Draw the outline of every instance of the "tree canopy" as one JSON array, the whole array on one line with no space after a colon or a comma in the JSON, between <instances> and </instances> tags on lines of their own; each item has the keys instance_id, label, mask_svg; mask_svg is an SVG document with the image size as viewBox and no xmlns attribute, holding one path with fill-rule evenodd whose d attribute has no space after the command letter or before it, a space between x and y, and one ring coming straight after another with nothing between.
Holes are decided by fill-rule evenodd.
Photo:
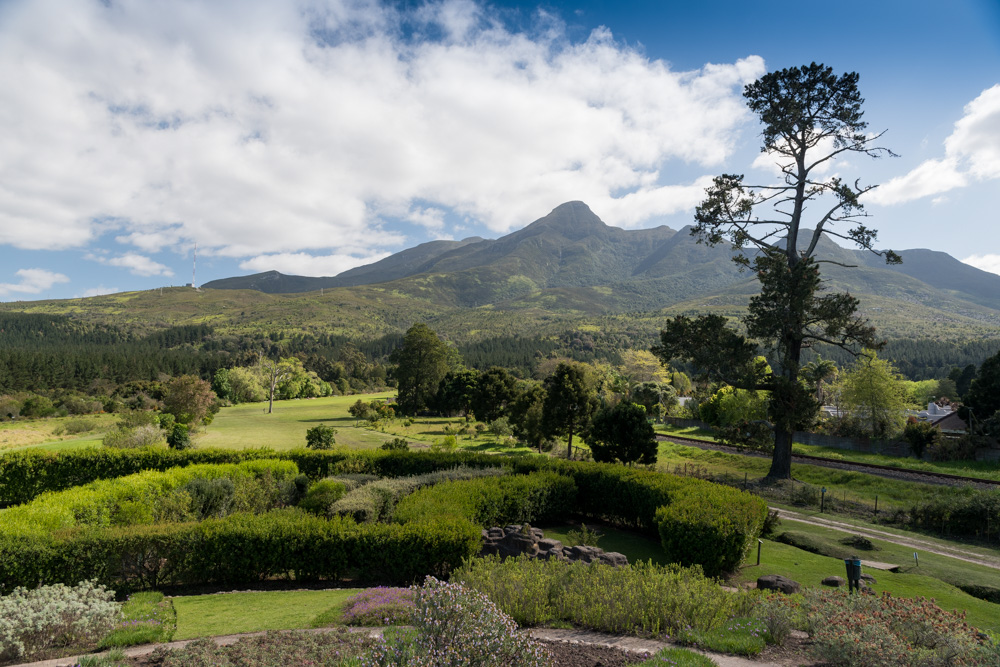
<instances>
[{"instance_id":1,"label":"tree canopy","mask_svg":"<svg viewBox=\"0 0 1000 667\"><path fill-rule=\"evenodd\" d=\"M544 382L545 395L543 410L543 417L546 431L553 436L566 436L568 440L567 449L567 457L572 459L572 442L574 435L585 428L597 406L596 393L592 380L583 366L579 364L560 363L552 374Z\"/></svg>"},{"instance_id":2,"label":"tree canopy","mask_svg":"<svg viewBox=\"0 0 1000 667\"><path fill-rule=\"evenodd\" d=\"M641 405L623 400L614 406L602 408L595 413L585 438L596 462L611 462L653 464L657 461L657 444L653 427L648 421L645 408Z\"/></svg>"},{"instance_id":3,"label":"tree canopy","mask_svg":"<svg viewBox=\"0 0 1000 667\"><path fill-rule=\"evenodd\" d=\"M812 391L799 380L802 350L821 342L854 351L862 347L877 348L881 345L872 326L856 315L858 300L847 293L825 292L820 275L817 252L824 234L845 240L885 257L890 264L901 261L893 251L876 251L877 233L862 223L866 215L861 197L876 186L844 181L833 168L836 160L853 154L875 158L892 153L876 144L882 134L867 134L856 72L836 75L831 68L814 63L769 73L744 88L744 99L762 124L762 152L774 160L783 177L777 184L747 185L742 174L724 174L716 177L696 211L692 234L709 246L728 242L736 251L734 259L742 267L753 270L762 288L751 300L743 324L745 334L731 330L722 316L674 317L661 332L661 343L652 350L665 364L676 358L691 360L703 376L738 388L769 391L768 417L775 437L769 478L790 478L792 434L815 419L819 405ZM777 368L767 373L756 361L759 347L769 351ZM807 209L819 211L808 230L805 226Z\"/></svg>"},{"instance_id":4,"label":"tree canopy","mask_svg":"<svg viewBox=\"0 0 1000 667\"><path fill-rule=\"evenodd\" d=\"M394 375L397 381L398 391L398 404L402 413L411 415L428 408L434 399L441 381L452 368L456 366L456 354L426 324L416 323L406 333L401 347L394 350L390 358L395 365Z\"/></svg>"}]
</instances>

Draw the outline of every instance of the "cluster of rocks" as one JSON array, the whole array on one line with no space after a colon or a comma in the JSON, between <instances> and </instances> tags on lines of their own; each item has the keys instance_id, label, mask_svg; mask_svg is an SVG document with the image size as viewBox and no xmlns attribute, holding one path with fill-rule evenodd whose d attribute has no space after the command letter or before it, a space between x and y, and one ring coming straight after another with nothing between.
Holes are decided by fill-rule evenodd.
<instances>
[{"instance_id":1,"label":"cluster of rocks","mask_svg":"<svg viewBox=\"0 0 1000 667\"><path fill-rule=\"evenodd\" d=\"M799 583L789 578L779 575L766 575L758 578L756 587L760 590L774 590L786 594L798 593L801 587ZM839 576L830 576L825 578L821 581L822 585L837 588L846 585L846 579ZM876 583L875 578L862 572L860 580L860 590L865 591L866 589L870 591L870 585Z\"/></svg>"},{"instance_id":2,"label":"cluster of rocks","mask_svg":"<svg viewBox=\"0 0 1000 667\"><path fill-rule=\"evenodd\" d=\"M558 560L588 563L599 562L615 566L628 565L627 556L617 552L606 552L598 547L582 545L578 546L566 547L558 540L545 538L542 530L526 525L508 525L502 528L498 527L483 530L483 545L479 556L497 555L503 558L525 555L532 558L547 559L553 558Z\"/></svg>"}]
</instances>

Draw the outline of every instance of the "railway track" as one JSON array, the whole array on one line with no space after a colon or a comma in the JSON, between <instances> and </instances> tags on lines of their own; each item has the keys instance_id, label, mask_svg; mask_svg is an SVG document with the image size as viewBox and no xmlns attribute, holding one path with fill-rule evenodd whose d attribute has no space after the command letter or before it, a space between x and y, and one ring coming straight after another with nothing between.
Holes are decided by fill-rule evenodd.
<instances>
[{"instance_id":1,"label":"railway track","mask_svg":"<svg viewBox=\"0 0 1000 667\"><path fill-rule=\"evenodd\" d=\"M909 479L926 483L953 486L963 486L970 485L982 488L1000 489L1000 481L897 467L853 462L816 456L793 454L792 462L853 471L887 477ZM767 454L742 450L713 442L678 436L667 436L658 434L656 439L711 450L729 452L766 458L770 458Z\"/></svg>"}]
</instances>

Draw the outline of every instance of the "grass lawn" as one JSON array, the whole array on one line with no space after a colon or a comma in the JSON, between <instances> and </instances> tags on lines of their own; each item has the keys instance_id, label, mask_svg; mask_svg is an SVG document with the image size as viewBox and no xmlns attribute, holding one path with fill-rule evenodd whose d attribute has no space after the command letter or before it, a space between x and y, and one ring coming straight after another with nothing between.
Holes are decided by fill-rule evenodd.
<instances>
[{"instance_id":1,"label":"grass lawn","mask_svg":"<svg viewBox=\"0 0 1000 667\"><path fill-rule=\"evenodd\" d=\"M105 432L113 425L117 418L112 414L96 414L92 415L57 417L41 419L22 419L6 422L0 422L0 453L34 447L41 447L54 450L79 448L99 444ZM78 424L86 423L94 428L77 433L66 433L67 427L72 428L73 423Z\"/></svg>"},{"instance_id":2,"label":"grass lawn","mask_svg":"<svg viewBox=\"0 0 1000 667\"><path fill-rule=\"evenodd\" d=\"M173 639L178 640L217 635L273 630L319 627L314 621L323 620L326 625L339 619L339 611L345 601L361 589L332 589L315 591L283 591L247 592L177 597L171 598L177 615L177 629Z\"/></svg>"},{"instance_id":3,"label":"grass lawn","mask_svg":"<svg viewBox=\"0 0 1000 667\"><path fill-rule=\"evenodd\" d=\"M355 419L349 415L348 408L360 398L367 400L392 396L393 392L361 396L357 395L283 401L275 401L272 414L267 414L267 403L252 403L223 408L215 417L211 425L192 438L196 447L203 448L215 447L226 449L269 448L279 451L305 447L307 429L324 423L337 429L336 444L354 449L367 449L376 448L392 437L357 427Z\"/></svg>"},{"instance_id":4,"label":"grass lawn","mask_svg":"<svg viewBox=\"0 0 1000 667\"><path fill-rule=\"evenodd\" d=\"M828 505L840 501L860 503L873 507L877 495L880 512L894 508L908 509L918 503L937 497L950 497L965 490L959 488L890 479L873 475L812 465L793 463L792 472L795 481L815 487L818 501L818 488L827 487L826 501ZM765 477L770 466L770 458L742 454L698 449L700 448L661 441L659 445L657 469L676 474L695 474L712 477L725 475L736 484L746 477L751 481Z\"/></svg>"},{"instance_id":5,"label":"grass lawn","mask_svg":"<svg viewBox=\"0 0 1000 667\"><path fill-rule=\"evenodd\" d=\"M843 461L886 466L923 471L974 477L985 479L1000 480L1000 463L994 462L961 461L941 462L922 461L912 457L889 456L881 454L794 443L793 452L797 454L829 458ZM659 435L673 435L714 442L714 432L710 429L691 427L676 427L667 424L654 427Z\"/></svg>"},{"instance_id":6,"label":"grass lawn","mask_svg":"<svg viewBox=\"0 0 1000 667\"><path fill-rule=\"evenodd\" d=\"M596 545L605 551L622 553L627 557L630 563L651 560L656 564L664 565L668 563L659 540L634 532L615 528L596 522L585 524L591 529L596 529L602 536L597 540ZM546 537L559 540L567 547L574 543L570 536L570 531L579 531L580 524L559 524L551 526L537 526L543 530Z\"/></svg>"},{"instance_id":7,"label":"grass lawn","mask_svg":"<svg viewBox=\"0 0 1000 667\"><path fill-rule=\"evenodd\" d=\"M929 567L921 555L921 567L905 572L895 573L862 567L863 571L875 577L878 582L872 586L876 593L887 591L898 597L918 597L933 598L940 607L947 610L965 610L967 614L966 620L975 627L995 634L1000 632L1000 605L980 600L933 576L919 573ZM824 578L833 575L845 576L845 565L841 559L810 553L792 546L769 540L764 540L760 567L756 565L756 552L747 560L747 564L731 579L735 582L754 582L760 575L779 574L795 580L805 587L820 588L820 581ZM961 562L937 556L942 568ZM858 555L865 559L882 560L883 552L873 552L879 556ZM935 560L930 553L925 558Z\"/></svg>"}]
</instances>

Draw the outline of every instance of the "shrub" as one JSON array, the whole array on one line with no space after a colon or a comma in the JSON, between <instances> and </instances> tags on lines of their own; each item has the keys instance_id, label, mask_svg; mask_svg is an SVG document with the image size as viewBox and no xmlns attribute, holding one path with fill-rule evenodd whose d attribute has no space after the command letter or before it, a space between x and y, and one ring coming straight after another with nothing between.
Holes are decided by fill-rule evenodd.
<instances>
[{"instance_id":1,"label":"shrub","mask_svg":"<svg viewBox=\"0 0 1000 667\"><path fill-rule=\"evenodd\" d=\"M119 427L110 431L104 436L102 443L107 447L125 449L147 447L164 443L164 432L156 425L144 425L133 428L125 428Z\"/></svg>"},{"instance_id":2,"label":"shrub","mask_svg":"<svg viewBox=\"0 0 1000 667\"><path fill-rule=\"evenodd\" d=\"M190 495L191 509L197 519L201 520L212 517L221 517L228 514L233 503L235 491L235 486L233 482L226 478L209 479L205 478L195 478L180 489Z\"/></svg>"},{"instance_id":3,"label":"shrub","mask_svg":"<svg viewBox=\"0 0 1000 667\"><path fill-rule=\"evenodd\" d=\"M941 431L928 422L918 422L911 416L903 430L903 437L909 444L912 452L916 458L923 458L925 452L929 447L933 447L941 439Z\"/></svg>"},{"instance_id":4,"label":"shrub","mask_svg":"<svg viewBox=\"0 0 1000 667\"><path fill-rule=\"evenodd\" d=\"M411 619L415 632L390 635L383 644L362 659L362 665L383 666L406 664L432 664L436 667L547 667L553 664L551 655L524 635L517 633L517 624L499 609L485 596L460 585L446 583L428 576L423 586L415 590L416 611Z\"/></svg>"},{"instance_id":5,"label":"shrub","mask_svg":"<svg viewBox=\"0 0 1000 667\"><path fill-rule=\"evenodd\" d=\"M71 587L60 584L39 587L33 590L17 588L9 595L0 598L0 661L23 660L51 648L94 642L110 630L120 617L120 605L114 601L114 592L88 581Z\"/></svg>"},{"instance_id":6,"label":"shrub","mask_svg":"<svg viewBox=\"0 0 1000 667\"><path fill-rule=\"evenodd\" d=\"M65 434L72 435L89 432L97 428L98 424L95 420L78 418L68 419L59 427L53 433L59 435Z\"/></svg>"},{"instance_id":7,"label":"shrub","mask_svg":"<svg viewBox=\"0 0 1000 667\"><path fill-rule=\"evenodd\" d=\"M540 625L560 621L604 632L656 636L690 626L702 630L717 628L737 610L749 593L730 593L723 590L697 568L685 568L678 565L659 566L646 562L624 567L613 567L599 563L586 564L532 559L523 556L517 559L481 558L468 562L453 574L452 579L484 593L517 622L524 625Z\"/></svg>"},{"instance_id":8,"label":"shrub","mask_svg":"<svg viewBox=\"0 0 1000 667\"><path fill-rule=\"evenodd\" d=\"M700 564L710 577L738 568L755 543L764 526L768 510L766 503L761 499L742 492L745 497L738 503L727 505L726 500L732 497L732 490L709 484L687 489L685 495L675 498L670 504L656 510L656 519L665 553L671 561L689 565Z\"/></svg>"},{"instance_id":9,"label":"shrub","mask_svg":"<svg viewBox=\"0 0 1000 667\"><path fill-rule=\"evenodd\" d=\"M377 480L353 490L330 506L331 513L349 516L362 523L389 520L401 498L421 488L444 482L471 479L502 474L501 470L495 468L477 469L465 467L457 467L453 469L434 472L409 477Z\"/></svg>"},{"instance_id":10,"label":"shrub","mask_svg":"<svg viewBox=\"0 0 1000 667\"><path fill-rule=\"evenodd\" d=\"M346 493L347 487L343 481L332 479L324 479L310 486L304 497L299 503L299 507L311 513L319 515L326 515L331 505Z\"/></svg>"},{"instance_id":11,"label":"shrub","mask_svg":"<svg viewBox=\"0 0 1000 667\"><path fill-rule=\"evenodd\" d=\"M382 444L380 449L386 451L409 451L409 444L405 438L397 437Z\"/></svg>"},{"instance_id":12,"label":"shrub","mask_svg":"<svg viewBox=\"0 0 1000 667\"><path fill-rule=\"evenodd\" d=\"M326 425L321 424L307 430L306 437L306 445L307 449L322 450L332 449L335 443L335 439L336 429Z\"/></svg>"},{"instance_id":13,"label":"shrub","mask_svg":"<svg viewBox=\"0 0 1000 667\"><path fill-rule=\"evenodd\" d=\"M975 460L976 450L980 447L989 446L989 442L979 436L967 434L960 437L943 437L928 446L927 451L929 458L933 461L948 461Z\"/></svg>"},{"instance_id":14,"label":"shrub","mask_svg":"<svg viewBox=\"0 0 1000 667\"><path fill-rule=\"evenodd\" d=\"M886 593L879 595L851 595L842 591L807 591L802 599L807 629L812 636L813 649L818 657L836 664L877 667L903 665L926 666L995 664L998 656L996 644L982 640L975 629L965 623L963 616L947 612L924 598L896 598Z\"/></svg>"},{"instance_id":15,"label":"shrub","mask_svg":"<svg viewBox=\"0 0 1000 667\"><path fill-rule=\"evenodd\" d=\"M426 521L445 516L465 518L483 527L513 523L530 523L551 521L563 518L572 510L576 499L576 487L572 479L553 473L535 473L528 475L487 478L450 482L423 489L404 498L399 504L394 519L399 522Z\"/></svg>"},{"instance_id":16,"label":"shrub","mask_svg":"<svg viewBox=\"0 0 1000 667\"><path fill-rule=\"evenodd\" d=\"M369 626L391 625L408 623L416 610L413 590L408 588L388 587L377 587L367 589L349 598L344 604L344 610L340 620L346 625Z\"/></svg>"},{"instance_id":17,"label":"shrub","mask_svg":"<svg viewBox=\"0 0 1000 667\"><path fill-rule=\"evenodd\" d=\"M167 439L167 443L170 448L176 450L185 450L192 447L189 428L186 424L174 424L169 433Z\"/></svg>"}]
</instances>

